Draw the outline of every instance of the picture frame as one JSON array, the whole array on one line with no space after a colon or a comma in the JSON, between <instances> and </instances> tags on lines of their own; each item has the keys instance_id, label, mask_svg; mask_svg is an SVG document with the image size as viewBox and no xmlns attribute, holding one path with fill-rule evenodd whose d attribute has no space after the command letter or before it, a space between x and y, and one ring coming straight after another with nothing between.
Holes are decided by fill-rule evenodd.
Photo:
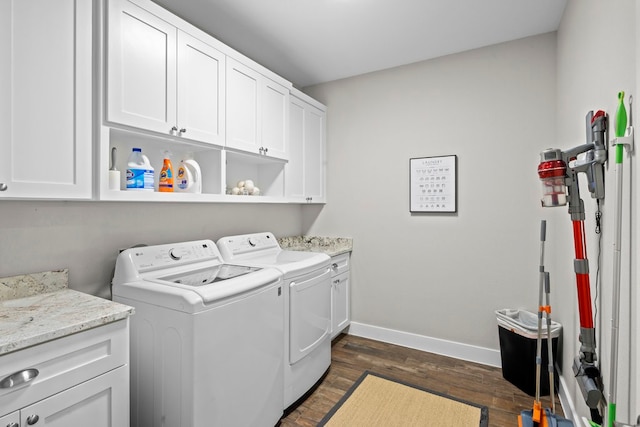
<instances>
[{"instance_id":1,"label":"picture frame","mask_svg":"<svg viewBox=\"0 0 640 427\"><path fill-rule=\"evenodd\" d=\"M410 174L410 213L457 213L457 155L452 155L441 156L410 158L409 162Z\"/></svg>"}]
</instances>

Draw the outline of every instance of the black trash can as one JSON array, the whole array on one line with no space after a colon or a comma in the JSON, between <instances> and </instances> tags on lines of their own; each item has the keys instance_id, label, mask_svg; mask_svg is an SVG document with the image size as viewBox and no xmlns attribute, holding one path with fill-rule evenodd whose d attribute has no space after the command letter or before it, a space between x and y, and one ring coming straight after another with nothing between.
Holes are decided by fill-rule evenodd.
<instances>
[{"instance_id":1,"label":"black trash can","mask_svg":"<svg viewBox=\"0 0 640 427\"><path fill-rule=\"evenodd\" d=\"M537 335L537 314L521 310L504 309L496 311L498 327L503 377L524 392L531 396L535 396L536 384L536 357ZM550 394L548 362L548 347L546 319L543 319L541 380L540 385L540 396L546 396ZM558 390L559 378L558 371L562 365L558 357L558 343L561 337L562 328L559 323L552 321L551 331L552 351L554 362L554 386L556 391Z\"/></svg>"}]
</instances>

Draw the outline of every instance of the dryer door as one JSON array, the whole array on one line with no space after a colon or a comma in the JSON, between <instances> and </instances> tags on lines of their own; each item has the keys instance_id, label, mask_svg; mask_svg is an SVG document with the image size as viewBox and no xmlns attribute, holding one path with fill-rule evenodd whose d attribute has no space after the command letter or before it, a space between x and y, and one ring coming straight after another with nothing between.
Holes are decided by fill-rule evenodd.
<instances>
[{"instance_id":1,"label":"dryer door","mask_svg":"<svg viewBox=\"0 0 640 427\"><path fill-rule=\"evenodd\" d=\"M293 280L289 283L289 307L290 311L289 322L289 362L293 364L305 357L321 344L330 335L331 287L330 277L331 273L328 267Z\"/></svg>"}]
</instances>

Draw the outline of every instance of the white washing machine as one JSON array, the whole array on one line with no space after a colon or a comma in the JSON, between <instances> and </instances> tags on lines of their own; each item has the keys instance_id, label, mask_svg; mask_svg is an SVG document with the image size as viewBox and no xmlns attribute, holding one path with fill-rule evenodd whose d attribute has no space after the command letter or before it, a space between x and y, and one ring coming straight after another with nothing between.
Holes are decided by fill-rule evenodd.
<instances>
[{"instance_id":1,"label":"white washing machine","mask_svg":"<svg viewBox=\"0 0 640 427\"><path fill-rule=\"evenodd\" d=\"M268 232L223 237L216 242L225 262L241 265L266 268L275 267L284 274L285 319L284 328L284 408L289 407L313 387L330 366L331 358L330 324L331 308L330 258L327 254L282 250L274 235Z\"/></svg>"},{"instance_id":2,"label":"white washing machine","mask_svg":"<svg viewBox=\"0 0 640 427\"><path fill-rule=\"evenodd\" d=\"M186 427L275 426L283 414L283 349L281 344L284 331L284 301L282 275L277 269L266 269L225 264L214 242L204 240L182 243L132 248L124 251L118 256L112 286L113 300L135 307L135 313L131 320L131 427Z\"/></svg>"}]
</instances>

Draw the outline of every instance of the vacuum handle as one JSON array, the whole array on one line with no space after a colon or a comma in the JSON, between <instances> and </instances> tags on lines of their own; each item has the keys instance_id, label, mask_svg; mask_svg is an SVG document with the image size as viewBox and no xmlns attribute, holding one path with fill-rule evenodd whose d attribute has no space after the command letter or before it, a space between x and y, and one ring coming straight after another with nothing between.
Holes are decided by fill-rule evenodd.
<instances>
[{"instance_id":1,"label":"vacuum handle","mask_svg":"<svg viewBox=\"0 0 640 427\"><path fill-rule=\"evenodd\" d=\"M541 243L542 242L546 241L546 220L541 220L540 239Z\"/></svg>"}]
</instances>

